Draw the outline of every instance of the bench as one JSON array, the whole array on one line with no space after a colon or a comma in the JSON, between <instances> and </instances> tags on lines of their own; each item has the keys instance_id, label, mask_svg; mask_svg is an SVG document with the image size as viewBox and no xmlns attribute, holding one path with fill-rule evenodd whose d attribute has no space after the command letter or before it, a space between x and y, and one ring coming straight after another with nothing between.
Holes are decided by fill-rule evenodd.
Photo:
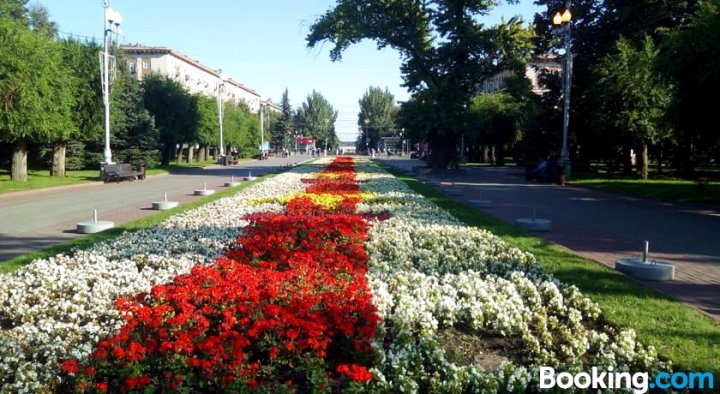
<instances>
[{"instance_id":1,"label":"bench","mask_svg":"<svg viewBox=\"0 0 720 394\"><path fill-rule=\"evenodd\" d=\"M104 164L101 168L101 180L105 182L114 181L119 182L126 179L133 181L136 179L145 179L145 175L144 166L140 166L140 171L135 171L130 164L125 163L123 164Z\"/></svg>"}]
</instances>

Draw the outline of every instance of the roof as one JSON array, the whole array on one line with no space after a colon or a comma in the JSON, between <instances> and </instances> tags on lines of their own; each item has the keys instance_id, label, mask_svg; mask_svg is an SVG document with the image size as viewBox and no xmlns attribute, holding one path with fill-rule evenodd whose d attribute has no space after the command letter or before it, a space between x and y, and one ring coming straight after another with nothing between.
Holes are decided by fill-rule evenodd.
<instances>
[{"instance_id":1,"label":"roof","mask_svg":"<svg viewBox=\"0 0 720 394\"><path fill-rule=\"evenodd\" d=\"M215 76L219 79L223 75L218 71L201 64L198 60L195 60L181 53L166 47L154 47L139 45L125 45L120 47L125 53L138 54L144 54L161 55L168 54L182 60ZM256 96L261 97L260 93L230 78L226 78L225 82L236 86Z\"/></svg>"}]
</instances>

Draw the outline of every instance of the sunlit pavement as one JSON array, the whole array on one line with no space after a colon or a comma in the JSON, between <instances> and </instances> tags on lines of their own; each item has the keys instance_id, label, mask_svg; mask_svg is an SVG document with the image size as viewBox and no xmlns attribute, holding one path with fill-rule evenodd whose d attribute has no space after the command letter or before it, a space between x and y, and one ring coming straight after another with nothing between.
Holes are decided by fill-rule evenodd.
<instances>
[{"instance_id":1,"label":"sunlit pavement","mask_svg":"<svg viewBox=\"0 0 720 394\"><path fill-rule=\"evenodd\" d=\"M538 218L552 219L552 231L533 234L564 246L585 257L612 268L617 259L623 257L640 257L644 240L650 241L650 258L675 263L675 280L668 282L643 282L648 286L694 306L720 320L720 245L717 235L720 231L720 210L713 207L652 201L574 186L562 186L524 181L524 167L468 167L458 171L428 171L423 161L392 156L377 159L399 169L414 170L411 176L436 183L434 187L441 191L448 188L459 189L462 194L452 197L465 202L472 199L492 200L492 206L481 209L491 215L510 223L521 217L532 217L534 207Z\"/></svg>"},{"instance_id":2,"label":"sunlit pavement","mask_svg":"<svg viewBox=\"0 0 720 394\"><path fill-rule=\"evenodd\" d=\"M19 255L49 247L79 236L75 231L77 221L91 221L93 209L98 209L98 220L112 220L118 225L158 212L150 209L153 201L162 201L167 191L169 200L184 203L199 198L193 195L194 190L203 188L205 182L208 189L225 190L224 183L230 181L232 175L238 181L251 172L253 176L260 176L294 163L310 159L306 154L284 158L274 156L267 160L243 161L234 166L187 169L176 173L151 176L141 181L102 184L101 182L4 194L0 196L0 262Z\"/></svg>"}]
</instances>

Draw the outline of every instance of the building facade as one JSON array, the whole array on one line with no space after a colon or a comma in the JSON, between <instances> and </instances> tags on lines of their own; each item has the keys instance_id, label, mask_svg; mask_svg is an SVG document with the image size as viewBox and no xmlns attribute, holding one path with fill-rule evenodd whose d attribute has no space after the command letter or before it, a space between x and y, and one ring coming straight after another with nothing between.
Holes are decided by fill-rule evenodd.
<instances>
[{"instance_id":1,"label":"building facade","mask_svg":"<svg viewBox=\"0 0 720 394\"><path fill-rule=\"evenodd\" d=\"M541 95L550 90L539 82L539 77L542 72L560 73L562 69L554 56L549 55L535 58L527 64L525 70L525 77L530 81L532 92ZM490 93L502 89L505 85L505 79L513 74L509 70L504 70L483 81L482 90L485 93Z\"/></svg>"},{"instance_id":2,"label":"building facade","mask_svg":"<svg viewBox=\"0 0 720 394\"><path fill-rule=\"evenodd\" d=\"M279 110L270 100L264 101L259 93L226 76L219 70L215 70L204 65L199 62L171 49L163 47L152 47L134 45L121 47L127 58L129 69L141 80L150 73L155 73L166 76L178 82L193 94L199 93L207 96L218 97L218 87L222 84L221 93L225 102L232 102L236 104L242 101L255 113L259 111L261 104L273 110Z\"/></svg>"}]
</instances>

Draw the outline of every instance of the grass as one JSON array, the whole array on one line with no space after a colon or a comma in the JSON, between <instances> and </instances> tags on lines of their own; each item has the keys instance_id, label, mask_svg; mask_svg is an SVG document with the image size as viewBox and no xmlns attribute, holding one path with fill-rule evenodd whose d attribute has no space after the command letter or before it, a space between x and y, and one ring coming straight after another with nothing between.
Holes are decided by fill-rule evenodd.
<instances>
[{"instance_id":1,"label":"grass","mask_svg":"<svg viewBox=\"0 0 720 394\"><path fill-rule=\"evenodd\" d=\"M412 188L468 225L489 230L511 244L534 254L546 271L565 283L574 285L601 306L606 321L613 326L634 328L641 343L654 346L661 357L672 361L676 369L720 372L720 324L685 304L665 296L597 263L579 256L559 245L540 239L464 204L451 199L417 180L385 166L385 168Z\"/></svg>"},{"instance_id":2,"label":"grass","mask_svg":"<svg viewBox=\"0 0 720 394\"><path fill-rule=\"evenodd\" d=\"M65 177L51 177L48 170L28 170L28 182L11 181L10 176L8 171L0 170L0 194L18 191L52 187L91 182L97 181L99 177L99 170L87 170L67 171Z\"/></svg>"},{"instance_id":3,"label":"grass","mask_svg":"<svg viewBox=\"0 0 720 394\"><path fill-rule=\"evenodd\" d=\"M675 179L660 179L656 180L628 179L586 175L573 179L569 183L576 185L586 186L651 199L689 203L700 203L720 206L720 181L709 181L703 182Z\"/></svg>"},{"instance_id":4,"label":"grass","mask_svg":"<svg viewBox=\"0 0 720 394\"><path fill-rule=\"evenodd\" d=\"M66 171L66 177L53 177L49 175L49 170L46 169L42 170L28 170L28 182L11 181L9 172L5 170L0 170L0 194L28 190L70 185L83 183L96 182L99 180L99 170L74 170ZM207 160L209 161L196 162L189 164L184 162L179 164L172 164L168 166L158 166L146 170L146 175L154 175L164 173L174 173L181 169L206 167L217 164L215 160Z\"/></svg>"},{"instance_id":5,"label":"grass","mask_svg":"<svg viewBox=\"0 0 720 394\"><path fill-rule=\"evenodd\" d=\"M184 204L170 210L164 211L139 219L129 222L117 227L99 233L86 235L58 245L38 251L18 256L5 262L0 264L0 274L13 272L36 259L52 257L60 253L68 252L73 249L88 249L96 243L117 237L126 231L130 232L158 225L162 221L171 216L187 211L216 200L233 195L246 188L254 184L274 176L272 173L250 182L244 182L237 186L214 194L210 196L200 198Z\"/></svg>"}]
</instances>

